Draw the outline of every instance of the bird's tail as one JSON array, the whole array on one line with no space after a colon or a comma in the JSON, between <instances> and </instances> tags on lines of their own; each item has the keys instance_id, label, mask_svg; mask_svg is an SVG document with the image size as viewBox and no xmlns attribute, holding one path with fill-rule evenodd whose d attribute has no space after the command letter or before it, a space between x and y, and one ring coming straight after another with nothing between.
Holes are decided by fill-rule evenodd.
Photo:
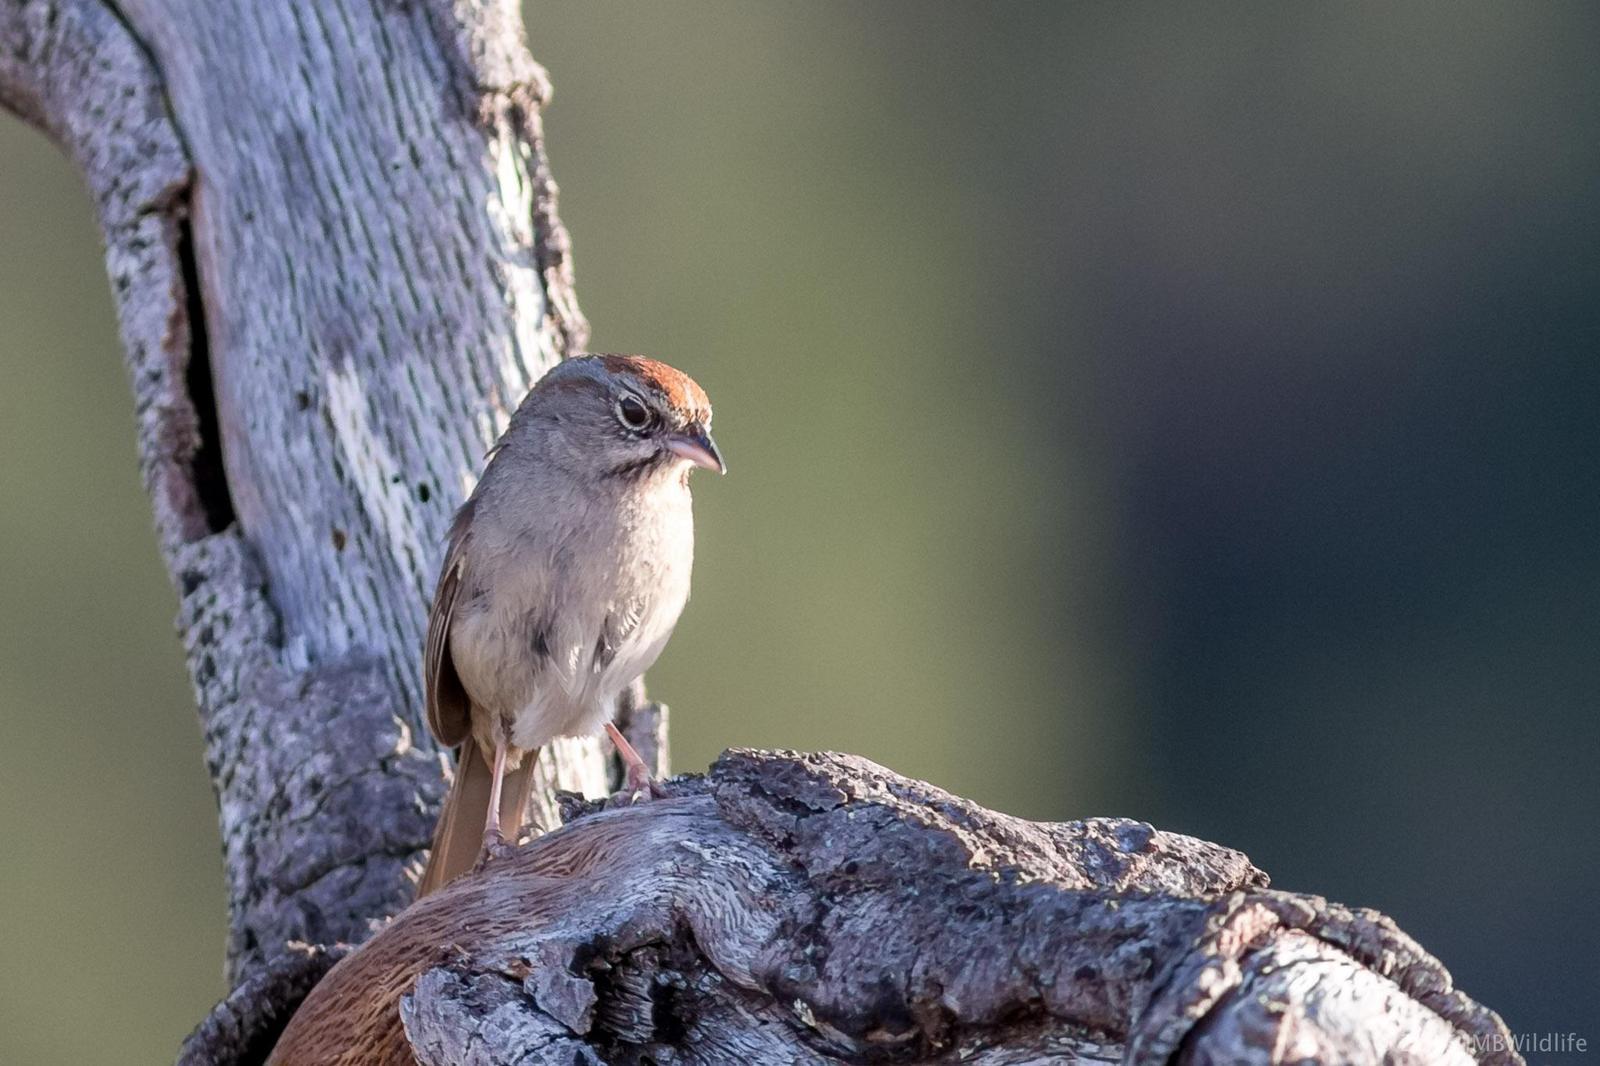
<instances>
[{"instance_id":1,"label":"bird's tail","mask_svg":"<svg viewBox=\"0 0 1600 1066\"><path fill-rule=\"evenodd\" d=\"M420 899L440 889L475 865L481 853L492 785L491 757L469 736L461 748L454 780L446 797L434 834L431 851L415 897ZM526 753L517 769L507 771L503 779L500 806L501 829L507 840L515 841L526 817L538 755L537 751Z\"/></svg>"}]
</instances>

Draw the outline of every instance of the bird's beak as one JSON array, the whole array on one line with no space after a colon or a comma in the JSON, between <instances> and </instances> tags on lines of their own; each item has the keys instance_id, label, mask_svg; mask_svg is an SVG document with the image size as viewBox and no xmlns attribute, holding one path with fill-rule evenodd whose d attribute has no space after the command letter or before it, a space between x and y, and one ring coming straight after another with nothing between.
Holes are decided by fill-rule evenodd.
<instances>
[{"instance_id":1,"label":"bird's beak","mask_svg":"<svg viewBox=\"0 0 1600 1066\"><path fill-rule=\"evenodd\" d=\"M697 466L715 471L720 474L726 474L726 465L716 444L707 430L692 423L682 432L668 434L665 439L665 447L675 455Z\"/></svg>"}]
</instances>

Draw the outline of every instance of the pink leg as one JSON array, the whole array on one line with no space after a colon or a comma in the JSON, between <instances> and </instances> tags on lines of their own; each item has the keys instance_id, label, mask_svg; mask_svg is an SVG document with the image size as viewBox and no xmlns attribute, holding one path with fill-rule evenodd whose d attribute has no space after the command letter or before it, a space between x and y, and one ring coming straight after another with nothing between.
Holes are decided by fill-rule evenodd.
<instances>
[{"instance_id":1,"label":"pink leg","mask_svg":"<svg viewBox=\"0 0 1600 1066\"><path fill-rule=\"evenodd\" d=\"M507 758L507 742L503 736L497 737L492 768L492 779L488 810L483 837L483 846L486 852L491 852L504 845L499 813L503 780Z\"/></svg>"},{"instance_id":2,"label":"pink leg","mask_svg":"<svg viewBox=\"0 0 1600 1066\"><path fill-rule=\"evenodd\" d=\"M659 792L649 768L642 758L613 723L606 722L605 729L625 766L625 776L624 791L633 794L655 795Z\"/></svg>"}]
</instances>

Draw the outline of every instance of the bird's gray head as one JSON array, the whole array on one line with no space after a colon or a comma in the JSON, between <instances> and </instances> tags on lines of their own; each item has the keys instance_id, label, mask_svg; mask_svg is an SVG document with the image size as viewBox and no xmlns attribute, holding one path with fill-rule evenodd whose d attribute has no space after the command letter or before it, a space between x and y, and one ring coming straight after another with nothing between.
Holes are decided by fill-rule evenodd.
<instances>
[{"instance_id":1,"label":"bird's gray head","mask_svg":"<svg viewBox=\"0 0 1600 1066\"><path fill-rule=\"evenodd\" d=\"M681 371L657 361L630 355L587 355L565 359L538 381L515 415L504 442L510 446L525 438L544 460L598 482L635 481L654 475L678 473L684 476L696 466L724 473L726 467L710 432L712 413L708 398L699 385Z\"/></svg>"}]
</instances>

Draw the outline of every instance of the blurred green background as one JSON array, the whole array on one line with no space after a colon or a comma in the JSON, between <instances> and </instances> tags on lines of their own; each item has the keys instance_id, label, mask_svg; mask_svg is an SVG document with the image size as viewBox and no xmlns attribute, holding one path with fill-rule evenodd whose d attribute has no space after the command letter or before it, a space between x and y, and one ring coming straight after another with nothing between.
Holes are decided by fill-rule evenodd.
<instances>
[{"instance_id":1,"label":"blurred green background","mask_svg":"<svg viewBox=\"0 0 1600 1066\"><path fill-rule=\"evenodd\" d=\"M1594 1048L1600 987L1600 784L1600 299L1600 10L1584 3L1190 7L895 3L633 3L533 4L530 43L558 86L547 130L596 349L655 353L692 371L713 395L732 476L699 482L696 596L651 685L672 707L676 766L698 770L728 744L854 750L992 805L1037 818L1127 814L1243 848L1281 885L1387 910L1520 1032L1579 1030ZM72 169L39 135L0 117L0 842L0 1062L164 1062L219 993L224 915L211 796L133 450L131 417L91 210Z\"/></svg>"}]
</instances>

